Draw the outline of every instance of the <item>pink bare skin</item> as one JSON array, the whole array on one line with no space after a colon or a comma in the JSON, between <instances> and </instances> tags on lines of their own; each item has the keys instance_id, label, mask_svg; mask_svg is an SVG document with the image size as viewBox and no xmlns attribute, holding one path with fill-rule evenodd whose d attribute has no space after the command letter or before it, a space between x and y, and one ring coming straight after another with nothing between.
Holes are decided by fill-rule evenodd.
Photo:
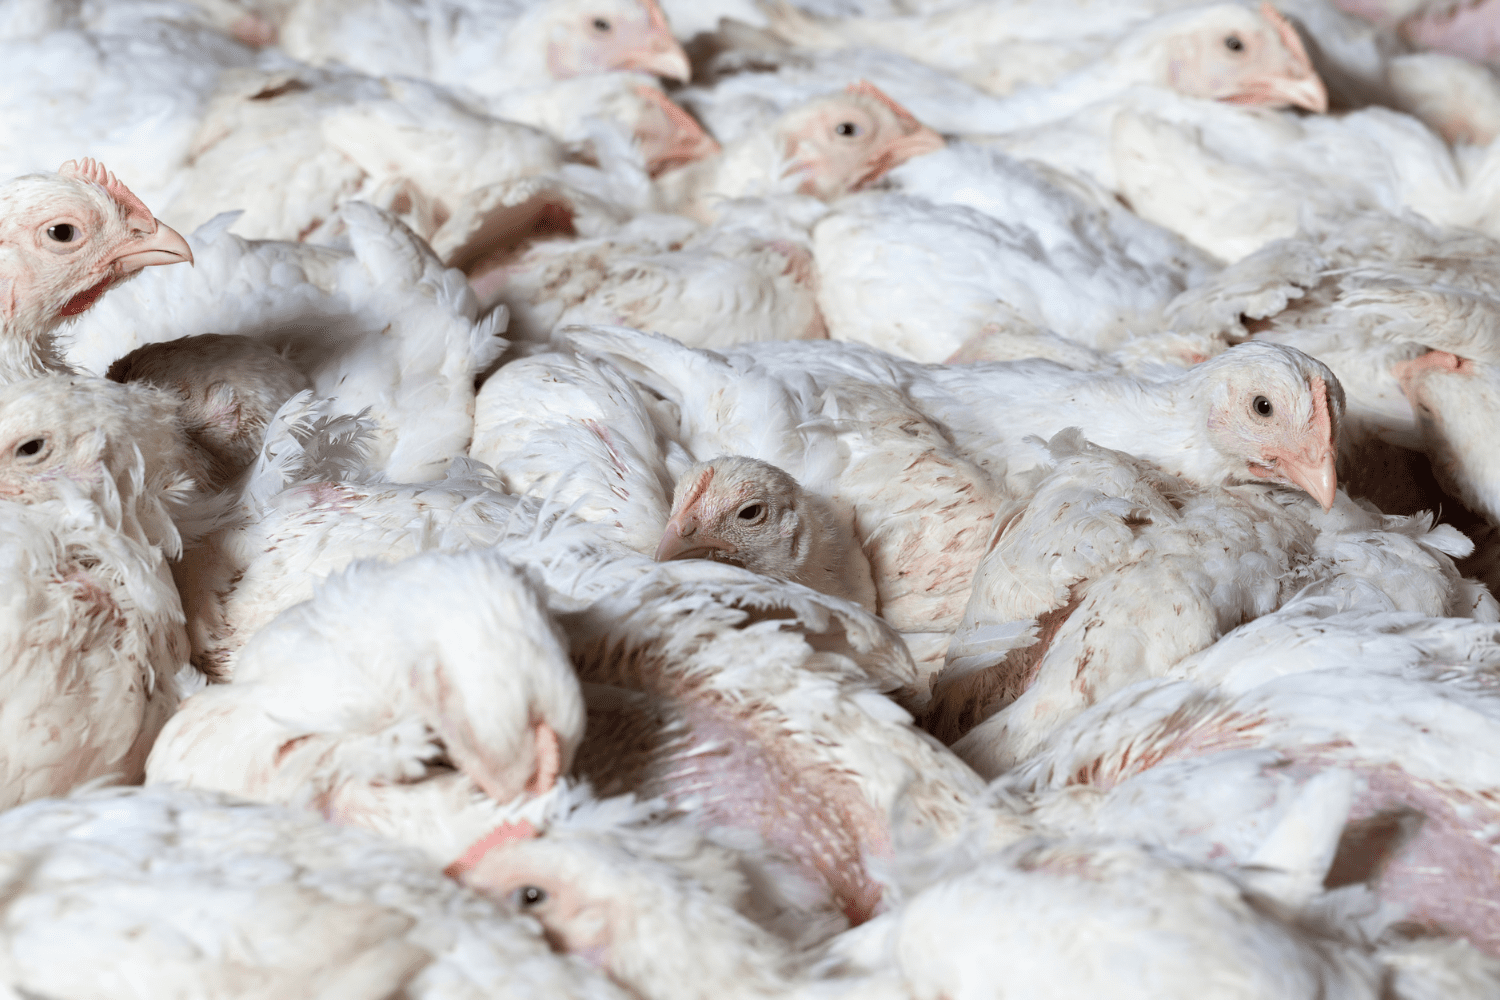
<instances>
[{"instance_id":1,"label":"pink bare skin","mask_svg":"<svg viewBox=\"0 0 1500 1000\"><path fill-rule=\"evenodd\" d=\"M1232 103L1273 107L1294 106L1321 113L1328 109L1327 89L1317 74L1297 32L1269 3L1262 3L1257 18L1247 25L1207 37L1201 31L1172 39L1167 81L1173 88L1188 95Z\"/></svg>"},{"instance_id":2,"label":"pink bare skin","mask_svg":"<svg viewBox=\"0 0 1500 1000\"><path fill-rule=\"evenodd\" d=\"M690 80L691 68L686 55L672 34L664 14L655 0L595 0L589 3L581 3L552 29L547 50L547 64L555 80L604 72L634 70L681 82Z\"/></svg>"},{"instance_id":3,"label":"pink bare skin","mask_svg":"<svg viewBox=\"0 0 1500 1000\"><path fill-rule=\"evenodd\" d=\"M1500 57L1500 0L1480 0L1474 3L1461 3L1448 12L1420 14L1403 21L1399 31L1406 39L1418 47L1460 56L1480 62L1493 61Z\"/></svg>"},{"instance_id":4,"label":"pink bare skin","mask_svg":"<svg viewBox=\"0 0 1500 1000\"><path fill-rule=\"evenodd\" d=\"M636 88L637 94L646 102L635 130L636 141L646 161L648 172L652 178L685 165L721 153L721 146L704 131L695 119L658 89L642 85Z\"/></svg>"},{"instance_id":5,"label":"pink bare skin","mask_svg":"<svg viewBox=\"0 0 1500 1000\"><path fill-rule=\"evenodd\" d=\"M113 285L147 266L192 261L191 249L179 234L159 222L135 195L97 162L87 159L65 163L56 175L31 175L13 180L0 191L0 321L6 333L3 362L20 362L10 377L67 369L53 355L45 336L64 319L84 312ZM13 367L0 362L0 369Z\"/></svg>"},{"instance_id":6,"label":"pink bare skin","mask_svg":"<svg viewBox=\"0 0 1500 1000\"><path fill-rule=\"evenodd\" d=\"M811 103L785 117L776 129L784 144L788 175L803 175L798 191L827 200L862 189L908 159L944 148L944 138L871 84L862 81L849 86L846 91Z\"/></svg>"}]
</instances>

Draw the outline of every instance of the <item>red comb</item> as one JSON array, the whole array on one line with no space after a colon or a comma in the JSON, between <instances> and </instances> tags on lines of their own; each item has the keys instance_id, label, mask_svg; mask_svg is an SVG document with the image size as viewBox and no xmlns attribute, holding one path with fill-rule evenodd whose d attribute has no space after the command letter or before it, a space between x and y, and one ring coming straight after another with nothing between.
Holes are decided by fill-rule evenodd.
<instances>
[{"instance_id":1,"label":"red comb","mask_svg":"<svg viewBox=\"0 0 1500 1000\"><path fill-rule=\"evenodd\" d=\"M923 127L920 121L909 111L867 80L861 80L847 86L845 93L873 98L884 105L894 113L905 131L910 132Z\"/></svg>"},{"instance_id":2,"label":"red comb","mask_svg":"<svg viewBox=\"0 0 1500 1000\"><path fill-rule=\"evenodd\" d=\"M127 219L140 218L154 226L154 217L144 203L99 162L90 158L85 158L80 161L72 160L66 162L57 170L60 175L100 186L118 203L125 209Z\"/></svg>"},{"instance_id":3,"label":"red comb","mask_svg":"<svg viewBox=\"0 0 1500 1000\"><path fill-rule=\"evenodd\" d=\"M444 871L445 875L455 879L473 869L489 851L501 845L514 840L530 839L537 836L537 830L527 821L523 820L518 823L504 823L471 845L460 858L449 865Z\"/></svg>"}]
</instances>

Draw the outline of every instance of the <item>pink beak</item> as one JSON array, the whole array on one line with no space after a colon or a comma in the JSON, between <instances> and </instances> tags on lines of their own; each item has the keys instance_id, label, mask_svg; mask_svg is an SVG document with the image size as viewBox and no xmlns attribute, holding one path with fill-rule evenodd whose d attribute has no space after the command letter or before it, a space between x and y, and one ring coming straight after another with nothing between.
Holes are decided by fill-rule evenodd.
<instances>
[{"instance_id":1,"label":"pink beak","mask_svg":"<svg viewBox=\"0 0 1500 1000\"><path fill-rule=\"evenodd\" d=\"M188 243L178 232L154 219L156 223L155 232L133 240L123 246L124 252L117 255L113 260L119 267L121 275L129 274L149 266L185 262L192 264L194 259Z\"/></svg>"},{"instance_id":2,"label":"pink beak","mask_svg":"<svg viewBox=\"0 0 1500 1000\"><path fill-rule=\"evenodd\" d=\"M738 551L735 545L710 535L698 536L698 525L696 517L689 513L690 508L680 512L667 523L656 553L655 561L662 562L685 558L706 558L709 552L717 550L732 554Z\"/></svg>"},{"instance_id":3,"label":"pink beak","mask_svg":"<svg viewBox=\"0 0 1500 1000\"><path fill-rule=\"evenodd\" d=\"M1325 511L1330 510L1336 498L1337 482L1335 465L1336 454L1332 446L1319 449L1309 449L1295 454L1287 450L1271 450L1266 453L1266 457L1275 461L1274 471L1268 470L1264 475L1273 476L1302 489L1319 502Z\"/></svg>"}]
</instances>

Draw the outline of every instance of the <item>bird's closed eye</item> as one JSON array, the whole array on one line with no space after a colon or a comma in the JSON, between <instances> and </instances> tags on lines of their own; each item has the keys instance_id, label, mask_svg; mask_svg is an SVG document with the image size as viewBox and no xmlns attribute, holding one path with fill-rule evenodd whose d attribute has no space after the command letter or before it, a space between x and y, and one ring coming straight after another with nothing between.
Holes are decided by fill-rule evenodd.
<instances>
[{"instance_id":1,"label":"bird's closed eye","mask_svg":"<svg viewBox=\"0 0 1500 1000\"><path fill-rule=\"evenodd\" d=\"M540 905L546 901L548 896L545 890L535 886L525 886L515 891L515 898L518 906L523 909L532 908Z\"/></svg>"}]
</instances>

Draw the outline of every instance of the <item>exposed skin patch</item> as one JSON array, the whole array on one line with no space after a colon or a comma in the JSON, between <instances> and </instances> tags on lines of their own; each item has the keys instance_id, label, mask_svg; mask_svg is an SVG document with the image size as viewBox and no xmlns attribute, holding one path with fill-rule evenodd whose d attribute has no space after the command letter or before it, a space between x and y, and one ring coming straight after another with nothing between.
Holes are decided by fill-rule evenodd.
<instances>
[{"instance_id":1,"label":"exposed skin patch","mask_svg":"<svg viewBox=\"0 0 1500 1000\"><path fill-rule=\"evenodd\" d=\"M716 694L699 690L691 682L659 672L640 650L595 648L575 657L584 681L622 687L628 692L602 712L591 708L588 737L575 760L575 771L590 780L602 796L632 792L644 798L660 796L700 817L704 824L750 829L794 859L809 881L823 885L853 925L870 918L880 902L880 885L864 870L864 855L890 856L891 846L884 822L849 777L817 759L804 739L784 731L752 705L731 704Z\"/></svg>"},{"instance_id":2,"label":"exposed skin patch","mask_svg":"<svg viewBox=\"0 0 1500 1000\"><path fill-rule=\"evenodd\" d=\"M972 729L1018 698L1035 680L1043 659L1058 633L1083 602L1085 595L1079 588L1071 588L1069 600L1062 606L1037 616L1037 641L1030 646L1009 651L1005 658L991 667L976 672L948 685L938 684L930 708L917 720L921 726L947 745L951 745Z\"/></svg>"}]
</instances>

